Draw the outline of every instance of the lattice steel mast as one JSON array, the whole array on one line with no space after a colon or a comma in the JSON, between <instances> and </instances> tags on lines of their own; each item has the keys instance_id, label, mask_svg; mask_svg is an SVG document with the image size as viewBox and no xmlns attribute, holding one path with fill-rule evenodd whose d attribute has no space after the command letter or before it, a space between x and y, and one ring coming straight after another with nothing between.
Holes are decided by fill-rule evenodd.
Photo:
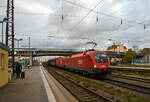
<instances>
[{"instance_id":1,"label":"lattice steel mast","mask_svg":"<svg viewBox=\"0 0 150 102\"><path fill-rule=\"evenodd\" d=\"M7 17L9 22L10 22L12 23L7 23L6 26L6 45L9 46L9 47L11 51L12 61L12 66L14 71L14 0L7 0Z\"/></svg>"}]
</instances>

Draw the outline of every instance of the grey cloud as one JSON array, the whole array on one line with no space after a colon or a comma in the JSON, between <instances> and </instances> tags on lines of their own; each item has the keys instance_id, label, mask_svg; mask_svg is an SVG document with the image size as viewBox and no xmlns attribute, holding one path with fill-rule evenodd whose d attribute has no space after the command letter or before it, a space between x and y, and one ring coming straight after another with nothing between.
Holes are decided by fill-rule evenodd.
<instances>
[{"instance_id":1,"label":"grey cloud","mask_svg":"<svg viewBox=\"0 0 150 102\"><path fill-rule=\"evenodd\" d=\"M142 40L144 43L144 39L148 40L148 36L149 30L143 31L142 25L136 26L132 28L130 28L130 27L131 26L136 24L136 22L141 22L141 21L146 20L145 22L146 26L150 24L149 20L150 16L148 12L148 9L150 9L150 5L149 0L131 0L133 1L127 0L106 0L96 9L94 10L98 10L98 11L112 16L116 16L116 18L107 16L100 13L98 16L99 16L99 21L97 24L96 21L97 14L92 12L89 16L84 19L81 23L71 30L71 28L85 16L89 11L85 9L78 7L72 5L65 2L63 2L63 5L61 4L61 0L27 0L23 2L27 2L30 3L32 8L32 4L37 4L50 9L54 11L53 13L49 15L45 15L40 12L36 15L34 15L34 12L29 11L30 15L17 13L15 15L15 29L16 34L29 34L32 38L32 47L42 47L67 48L81 48L85 46L86 41L89 41L86 39L82 40L78 40L78 38L84 38L88 37L90 39L95 41L99 44L97 48L102 49L102 50L107 48L108 46L112 44L113 43L108 41L109 38L114 39L119 41L128 40ZM70 1L84 6L89 8L93 8L96 4L99 1L97 0L92 1L88 0L80 0L78 1L72 0ZM28 11L23 9L26 7L20 8L19 4L23 1L17 0L16 1L16 12L24 12L28 13ZM60 39L48 39L49 34L50 35L59 36L64 38ZM135 22L130 22L130 21L123 20L123 24L121 26L121 18L134 21L137 21ZM137 43L129 42L131 43L126 45L128 45L128 47L131 47ZM113 11L115 7L120 11L113 13L115 11ZM62 22L61 17L63 13L64 18ZM145 45L140 44L143 48ZM145 34L143 38L142 39L143 33ZM63 6L63 12L62 12L62 8L61 6ZM124 7L120 9L119 8L121 7ZM120 7L116 7L119 5ZM126 29L128 28L128 26L130 29ZM149 27L146 28L149 29Z\"/></svg>"}]
</instances>

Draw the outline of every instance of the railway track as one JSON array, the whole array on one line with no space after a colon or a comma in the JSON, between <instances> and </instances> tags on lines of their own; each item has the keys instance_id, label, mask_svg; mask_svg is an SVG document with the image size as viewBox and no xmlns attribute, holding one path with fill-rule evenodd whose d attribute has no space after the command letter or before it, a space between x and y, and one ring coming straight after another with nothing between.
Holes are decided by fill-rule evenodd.
<instances>
[{"instance_id":1,"label":"railway track","mask_svg":"<svg viewBox=\"0 0 150 102\"><path fill-rule=\"evenodd\" d=\"M135 81L133 78L134 81L129 81L130 78L125 79L125 77L120 77L114 78L117 76L113 77L115 76L111 77L113 76L109 77L111 76L107 77L103 80L103 81L107 83L121 87L126 88L130 90L139 92L145 94L150 95L150 86L147 86L147 84L144 85L139 83L140 82L135 82Z\"/></svg>"},{"instance_id":2,"label":"railway track","mask_svg":"<svg viewBox=\"0 0 150 102\"><path fill-rule=\"evenodd\" d=\"M108 67L113 69L112 70L125 71L130 71L131 73L131 71L135 72L139 72L143 73L147 72L148 74L150 72L150 68L146 68L138 67L125 67L113 66Z\"/></svg>"},{"instance_id":3,"label":"railway track","mask_svg":"<svg viewBox=\"0 0 150 102\"><path fill-rule=\"evenodd\" d=\"M92 90L87 88L80 84L64 76L64 75L53 70L48 70L51 75L57 80L70 92L78 99L80 100L78 101L85 102L113 102L113 101L99 94Z\"/></svg>"},{"instance_id":4,"label":"railway track","mask_svg":"<svg viewBox=\"0 0 150 102\"><path fill-rule=\"evenodd\" d=\"M116 74L112 74L108 76L110 77L114 77L126 79L140 82L148 83L150 86L150 79L146 78L138 77L126 75Z\"/></svg>"}]
</instances>

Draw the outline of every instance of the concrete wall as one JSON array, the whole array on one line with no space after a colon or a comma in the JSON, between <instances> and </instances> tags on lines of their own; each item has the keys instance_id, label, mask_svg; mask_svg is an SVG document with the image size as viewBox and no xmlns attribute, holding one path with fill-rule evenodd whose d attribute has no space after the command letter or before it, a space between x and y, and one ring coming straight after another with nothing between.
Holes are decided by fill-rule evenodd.
<instances>
[{"instance_id":1,"label":"concrete wall","mask_svg":"<svg viewBox=\"0 0 150 102\"><path fill-rule=\"evenodd\" d=\"M3 57L4 61L3 59L4 68L1 68L1 65L0 68L0 87L3 86L8 83L8 51L1 48L0 49L0 56L3 55ZM0 60L1 62L1 57Z\"/></svg>"}]
</instances>

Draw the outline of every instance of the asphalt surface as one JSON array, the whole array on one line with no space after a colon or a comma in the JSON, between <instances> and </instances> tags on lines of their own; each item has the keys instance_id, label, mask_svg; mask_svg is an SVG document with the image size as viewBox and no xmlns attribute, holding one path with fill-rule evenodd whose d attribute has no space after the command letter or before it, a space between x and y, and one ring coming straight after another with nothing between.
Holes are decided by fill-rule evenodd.
<instances>
[{"instance_id":1,"label":"asphalt surface","mask_svg":"<svg viewBox=\"0 0 150 102\"><path fill-rule=\"evenodd\" d=\"M41 96L43 96L46 94L41 95L41 93L42 92L44 93L43 87L42 85L42 81L40 81L40 71L39 67L33 67L31 68L25 72L26 74L26 78L24 79L17 79L12 81L8 83L9 84L1 88L0 89L0 102L41 102L42 100ZM47 101L42 101L45 102ZM41 92L40 91L41 90L42 90Z\"/></svg>"},{"instance_id":2,"label":"asphalt surface","mask_svg":"<svg viewBox=\"0 0 150 102\"><path fill-rule=\"evenodd\" d=\"M9 82L8 85L4 86L5 87L0 88L0 102L74 102L78 102L67 90L52 77L46 70L46 69L41 66L34 66L36 67L32 67L25 72L25 79L16 79L12 81ZM53 101L52 100L53 98Z\"/></svg>"}]
</instances>

